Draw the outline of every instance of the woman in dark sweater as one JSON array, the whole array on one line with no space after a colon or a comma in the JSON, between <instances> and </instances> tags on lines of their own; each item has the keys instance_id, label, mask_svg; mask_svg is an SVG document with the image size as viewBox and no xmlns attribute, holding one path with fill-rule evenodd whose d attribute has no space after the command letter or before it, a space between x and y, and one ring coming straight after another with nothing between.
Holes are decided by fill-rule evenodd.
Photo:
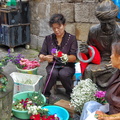
<instances>
[{"instance_id":1,"label":"woman in dark sweater","mask_svg":"<svg viewBox=\"0 0 120 120\"><path fill-rule=\"evenodd\" d=\"M74 64L76 60L77 47L77 41L75 36L70 34L65 31L65 25L66 27L65 21L66 21L63 15L61 14L54 14L50 19L49 24L52 29L54 33L45 37L42 48L39 54L39 57L41 62L46 61L48 61L48 64L46 68L47 74L46 80L46 84L44 85L47 85L43 92L46 97L49 97L51 93L50 92L51 89L56 82L56 81L58 78L61 82L63 86L66 90L66 93L69 97L72 90L72 78L75 72L75 66ZM52 50L55 49L58 51L60 51L65 55L65 59L64 60L56 56L51 53L51 49ZM52 72L51 74L51 72L52 66L53 68L54 62L55 64L54 68ZM50 75L51 75L50 80L49 77ZM49 78L49 81L48 80Z\"/></svg>"}]
</instances>

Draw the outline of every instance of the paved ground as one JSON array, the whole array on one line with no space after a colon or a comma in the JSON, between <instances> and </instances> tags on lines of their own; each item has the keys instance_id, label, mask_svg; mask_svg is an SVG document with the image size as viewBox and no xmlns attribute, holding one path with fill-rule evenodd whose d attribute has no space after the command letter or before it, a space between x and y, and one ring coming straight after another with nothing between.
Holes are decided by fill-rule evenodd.
<instances>
[{"instance_id":1,"label":"paved ground","mask_svg":"<svg viewBox=\"0 0 120 120\"><path fill-rule=\"evenodd\" d=\"M39 52L35 50L31 49L27 50L27 48L26 50L24 46L18 46L20 47L15 47L14 49L14 53L11 53L15 55L19 54L19 53L24 55L26 59L27 58L32 60L33 59L37 59L38 61L38 57L37 57ZM54 92L54 88L52 91L52 94L50 98L50 104L53 104L61 99L68 100L69 100L66 96L64 92L64 89L58 89L57 93ZM43 79L44 82L45 80L46 73L45 68L47 64L47 62L44 62L43 64L42 62L38 70L38 75L40 75L44 76ZM17 72L17 70L14 64L10 63L8 63L6 67L5 65L4 71L8 73L9 74L13 72ZM5 46L0 46L0 57L1 57L6 55L9 48ZM73 119L74 120L79 120L79 115L78 117L77 113ZM13 117L12 116L12 120L18 120L17 118Z\"/></svg>"}]
</instances>

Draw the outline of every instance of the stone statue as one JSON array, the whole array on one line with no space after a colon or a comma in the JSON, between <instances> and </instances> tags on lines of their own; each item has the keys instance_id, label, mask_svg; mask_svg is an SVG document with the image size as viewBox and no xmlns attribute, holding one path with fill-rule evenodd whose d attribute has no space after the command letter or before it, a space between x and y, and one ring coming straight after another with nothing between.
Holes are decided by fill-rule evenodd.
<instances>
[{"instance_id":1,"label":"stone statue","mask_svg":"<svg viewBox=\"0 0 120 120\"><path fill-rule=\"evenodd\" d=\"M102 61L100 65L90 64L87 67L83 76L83 78L88 78L88 77L92 79L99 87L104 89L105 88L107 87L109 80L109 79L114 73L115 69L111 67L109 63L111 52L111 45L113 42L120 41L120 27L115 20L118 13L118 7L110 0L105 0L98 4L96 8L95 13L96 16L100 22L100 23L96 25L91 27L89 32L88 37L87 44L81 44L80 47L80 51L87 54L88 52L88 45L91 45L96 47L100 53Z\"/></svg>"}]
</instances>

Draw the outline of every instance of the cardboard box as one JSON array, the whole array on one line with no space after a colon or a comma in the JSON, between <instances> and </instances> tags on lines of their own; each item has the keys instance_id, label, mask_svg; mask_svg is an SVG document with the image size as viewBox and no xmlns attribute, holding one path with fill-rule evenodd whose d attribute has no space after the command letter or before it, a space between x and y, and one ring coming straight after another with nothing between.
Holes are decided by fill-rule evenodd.
<instances>
[{"instance_id":1,"label":"cardboard box","mask_svg":"<svg viewBox=\"0 0 120 120\"><path fill-rule=\"evenodd\" d=\"M42 92L43 86L43 79L42 81L43 76L39 75L30 74L15 72L14 72L9 75L13 78L14 84L14 94L25 91L37 91L41 90Z\"/></svg>"},{"instance_id":2,"label":"cardboard box","mask_svg":"<svg viewBox=\"0 0 120 120\"><path fill-rule=\"evenodd\" d=\"M67 109L69 113L71 118L73 118L74 114L75 114L74 107L71 107L70 104L71 104L70 101L64 100L62 99L57 102L53 104L56 105L57 105L62 107L66 109L66 111Z\"/></svg>"}]
</instances>

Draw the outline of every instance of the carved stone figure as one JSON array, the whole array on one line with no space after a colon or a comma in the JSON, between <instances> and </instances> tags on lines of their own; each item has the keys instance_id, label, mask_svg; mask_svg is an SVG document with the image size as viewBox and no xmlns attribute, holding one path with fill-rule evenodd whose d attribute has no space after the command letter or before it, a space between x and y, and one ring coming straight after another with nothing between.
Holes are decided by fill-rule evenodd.
<instances>
[{"instance_id":1,"label":"carved stone figure","mask_svg":"<svg viewBox=\"0 0 120 120\"><path fill-rule=\"evenodd\" d=\"M120 41L120 27L115 20L118 13L118 7L110 0L105 0L97 5L95 12L96 17L97 17L100 22L100 23L96 25L91 27L88 36L87 45L91 45L96 47L100 53L102 61L100 65L90 64L87 67L83 76L83 78L88 78L88 77L92 79L99 87L104 89L105 88L107 87L109 81L108 81L110 77L114 74L115 69L111 67L109 63L111 52L111 45L113 42ZM88 54L88 50L86 50L87 46L86 47L82 47L85 45L81 44L80 47L80 51L84 53Z\"/></svg>"}]
</instances>

